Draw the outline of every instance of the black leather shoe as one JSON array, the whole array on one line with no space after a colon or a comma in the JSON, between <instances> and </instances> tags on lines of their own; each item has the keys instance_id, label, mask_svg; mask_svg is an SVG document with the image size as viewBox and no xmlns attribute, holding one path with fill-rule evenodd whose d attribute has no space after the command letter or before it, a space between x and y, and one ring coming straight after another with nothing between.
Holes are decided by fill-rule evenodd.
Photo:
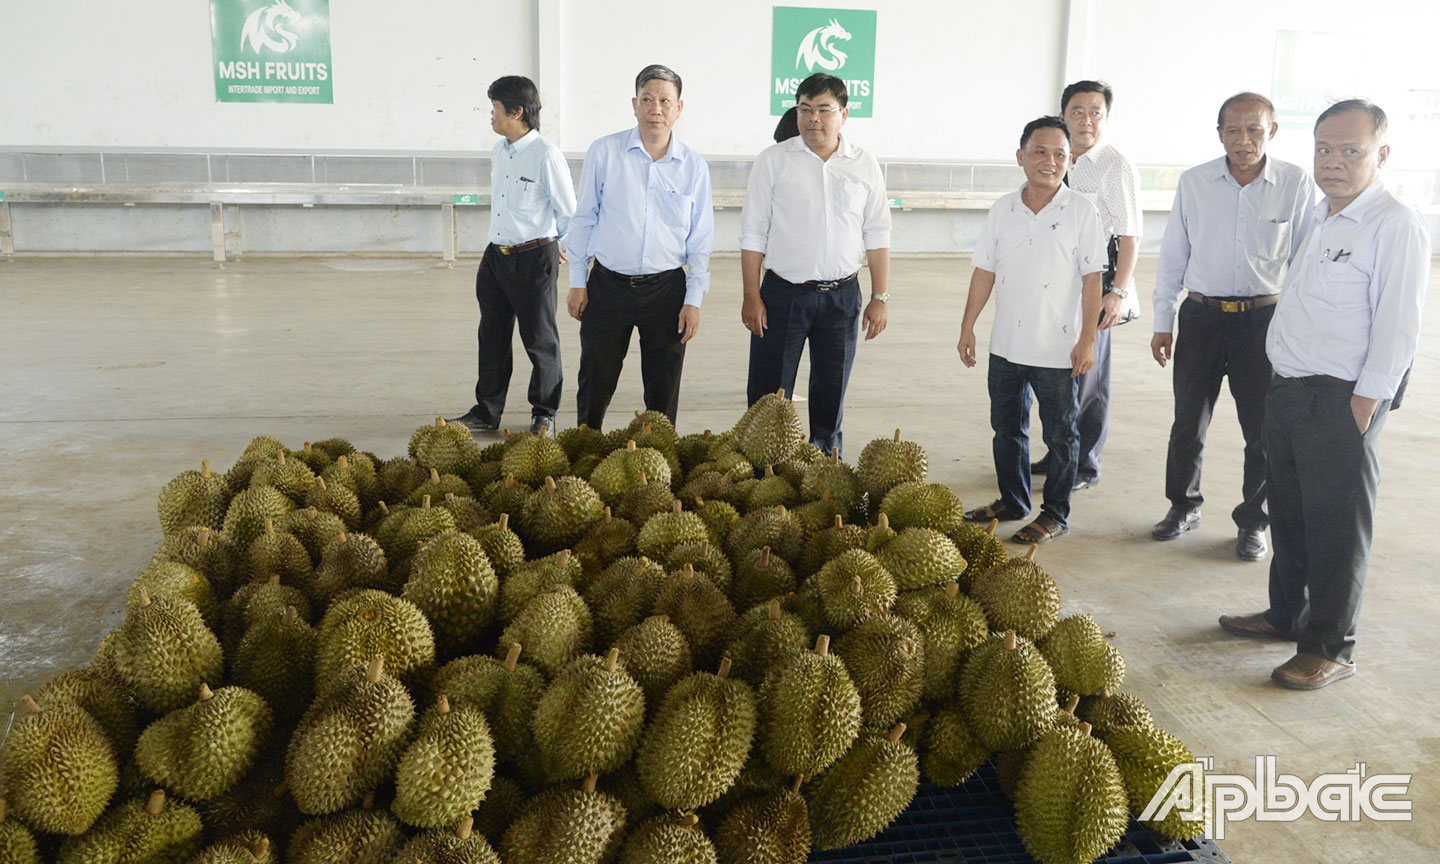
<instances>
[{"instance_id":1,"label":"black leather shoe","mask_svg":"<svg viewBox=\"0 0 1440 864\"><path fill-rule=\"evenodd\" d=\"M448 423L458 423L465 426L473 433L484 433L497 431L499 427L498 422L493 422L483 419L473 409L461 416L447 420Z\"/></svg>"},{"instance_id":2,"label":"black leather shoe","mask_svg":"<svg viewBox=\"0 0 1440 864\"><path fill-rule=\"evenodd\" d=\"M1236 554L1240 559L1250 561L1261 561L1268 555L1268 547L1264 530L1252 528L1240 528L1238 534L1236 548Z\"/></svg>"},{"instance_id":3,"label":"black leather shoe","mask_svg":"<svg viewBox=\"0 0 1440 864\"><path fill-rule=\"evenodd\" d=\"M1030 473L1033 475L1046 475L1048 471L1048 456L1030 463Z\"/></svg>"},{"instance_id":4,"label":"black leather shoe","mask_svg":"<svg viewBox=\"0 0 1440 864\"><path fill-rule=\"evenodd\" d=\"M529 432L533 435L541 435L543 431L552 437L555 429L555 421L553 417L538 415L532 415L532 421Z\"/></svg>"},{"instance_id":5,"label":"black leather shoe","mask_svg":"<svg viewBox=\"0 0 1440 864\"><path fill-rule=\"evenodd\" d=\"M1199 509L1184 511L1172 506L1164 518L1157 523L1152 529L1151 535L1153 539L1164 541L1175 539L1183 533L1196 527L1200 521L1201 513Z\"/></svg>"}]
</instances>

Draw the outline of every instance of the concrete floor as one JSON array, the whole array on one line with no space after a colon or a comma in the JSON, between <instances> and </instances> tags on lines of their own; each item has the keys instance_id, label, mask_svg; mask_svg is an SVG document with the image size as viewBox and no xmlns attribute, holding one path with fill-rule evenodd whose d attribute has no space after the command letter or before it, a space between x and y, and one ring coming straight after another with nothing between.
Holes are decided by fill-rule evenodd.
<instances>
[{"instance_id":1,"label":"concrete floor","mask_svg":"<svg viewBox=\"0 0 1440 864\"><path fill-rule=\"evenodd\" d=\"M272 260L215 265L193 259L0 261L0 729L19 697L57 672L87 661L103 633L120 623L124 589L160 542L154 497L167 479L207 458L223 471L258 433L273 434L289 444L339 435L384 456L401 454L414 427L470 406L474 357L473 261L450 269L420 261ZM1268 672L1291 655L1290 647L1228 638L1214 624L1217 614L1263 609L1267 566L1235 560L1229 512L1239 493L1240 440L1232 403L1222 397L1210 440L1205 488L1212 500L1201 528L1169 544L1151 541L1148 528L1164 513L1163 460L1171 415L1170 378L1148 356L1149 320L1125 326L1115 337L1113 421L1103 485L1078 495L1070 535L1043 549L1040 557L1062 585L1066 612L1089 611L1110 631L1129 662L1126 689L1146 699L1161 724L1222 770L1253 776L1255 755L1275 755L1280 769L1308 779L1365 764L1369 773L1412 773L1413 822L1238 822L1220 844L1236 862L1426 862L1440 859L1440 672L1429 664L1440 623L1425 477L1440 472L1432 438L1440 410L1440 323L1433 298L1409 401L1384 429L1384 469L1368 596L1357 652L1359 675L1324 691L1302 695L1271 686ZM969 506L994 497L984 366L964 370L955 352L969 263L955 260L897 261L890 329L859 350L845 418L851 461L869 439L901 429L928 449L932 480L951 484ZM743 409L746 335L738 320L739 262L719 259L701 331L689 350L680 431L728 428ZM562 425L572 425L578 325L561 315L567 382ZM614 401L617 413L640 406L636 360ZM511 389L512 423L526 423L523 373ZM1153 282L1154 261L1142 262L1141 284Z\"/></svg>"}]
</instances>

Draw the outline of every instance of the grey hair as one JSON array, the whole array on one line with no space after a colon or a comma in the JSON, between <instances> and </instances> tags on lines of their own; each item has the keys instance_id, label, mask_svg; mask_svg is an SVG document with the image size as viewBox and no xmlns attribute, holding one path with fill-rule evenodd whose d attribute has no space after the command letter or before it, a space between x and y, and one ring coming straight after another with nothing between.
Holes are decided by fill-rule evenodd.
<instances>
[{"instance_id":1,"label":"grey hair","mask_svg":"<svg viewBox=\"0 0 1440 864\"><path fill-rule=\"evenodd\" d=\"M1276 114L1275 107L1271 100L1263 95L1252 92L1242 92L1231 96L1223 102L1217 114L1217 127L1224 127L1224 113L1235 105L1254 102L1264 105L1272 121L1274 121Z\"/></svg>"},{"instance_id":2,"label":"grey hair","mask_svg":"<svg viewBox=\"0 0 1440 864\"><path fill-rule=\"evenodd\" d=\"M636 77L635 82L635 89L637 96L646 83L652 80L660 80L674 84L678 97L682 92L682 81L679 75L668 67L660 64L651 64L642 69Z\"/></svg>"},{"instance_id":3,"label":"grey hair","mask_svg":"<svg viewBox=\"0 0 1440 864\"><path fill-rule=\"evenodd\" d=\"M1373 124L1376 142L1384 142L1388 129L1388 118L1385 112L1377 105L1365 99L1355 98L1340 101L1330 106L1322 112L1316 120L1315 127L1317 131L1320 124L1330 117L1350 111L1362 111L1368 114Z\"/></svg>"}]
</instances>

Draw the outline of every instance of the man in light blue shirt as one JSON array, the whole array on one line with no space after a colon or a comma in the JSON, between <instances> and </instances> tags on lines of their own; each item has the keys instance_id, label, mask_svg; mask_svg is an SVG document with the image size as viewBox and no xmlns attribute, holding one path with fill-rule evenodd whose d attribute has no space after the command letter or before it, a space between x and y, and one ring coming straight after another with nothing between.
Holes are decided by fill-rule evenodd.
<instances>
[{"instance_id":1,"label":"man in light blue shirt","mask_svg":"<svg viewBox=\"0 0 1440 864\"><path fill-rule=\"evenodd\" d=\"M581 354L577 400L579 422L600 430L620 375L633 331L639 329L645 409L659 411L675 422L685 347L698 330L702 300L709 287L709 258L713 248L714 223L708 164L671 132L683 109L681 77L663 65L649 65L638 74L632 106L639 125L595 140L587 153L582 171L578 204L567 244L573 260L568 312L580 322Z\"/></svg>"},{"instance_id":2,"label":"man in light blue shirt","mask_svg":"<svg viewBox=\"0 0 1440 864\"><path fill-rule=\"evenodd\" d=\"M530 432L553 431L560 400L562 373L556 315L558 266L566 261L559 244L566 237L575 208L573 185L564 156L554 144L539 135L540 98L533 82L521 76L505 76L492 83L487 94L492 101L491 128L503 137L491 153L492 218L488 244L476 277L476 297L480 308L478 370L474 407L453 422L460 422L475 432L495 431L499 427L513 367L512 338L516 323L533 368L527 393L531 406Z\"/></svg>"}]
</instances>

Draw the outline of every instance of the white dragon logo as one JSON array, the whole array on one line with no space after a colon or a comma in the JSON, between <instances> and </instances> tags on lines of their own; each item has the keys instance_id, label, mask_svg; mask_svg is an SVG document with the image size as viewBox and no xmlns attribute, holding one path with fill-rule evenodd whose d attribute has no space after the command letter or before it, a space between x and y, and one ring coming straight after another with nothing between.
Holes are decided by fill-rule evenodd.
<instances>
[{"instance_id":1,"label":"white dragon logo","mask_svg":"<svg viewBox=\"0 0 1440 864\"><path fill-rule=\"evenodd\" d=\"M296 47L299 39L285 27L287 20L299 21L302 16L284 0L278 0L274 4L258 9L249 15L243 28L241 44L242 50L248 44L253 52L260 55L262 47L267 48L277 53L287 53Z\"/></svg>"},{"instance_id":2,"label":"white dragon logo","mask_svg":"<svg viewBox=\"0 0 1440 864\"><path fill-rule=\"evenodd\" d=\"M809 32L802 41L797 53L796 66L804 62L808 71L814 71L816 66L832 72L842 67L848 56L832 44L832 40L849 40L853 37L833 17L828 23Z\"/></svg>"}]
</instances>

